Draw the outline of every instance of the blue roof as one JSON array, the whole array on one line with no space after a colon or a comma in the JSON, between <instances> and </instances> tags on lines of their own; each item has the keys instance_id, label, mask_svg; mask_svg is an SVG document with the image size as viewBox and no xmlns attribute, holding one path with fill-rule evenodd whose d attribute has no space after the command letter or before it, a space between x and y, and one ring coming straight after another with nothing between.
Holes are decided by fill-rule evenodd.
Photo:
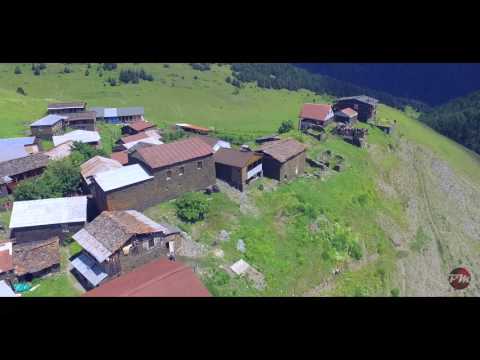
<instances>
[{"instance_id":1,"label":"blue roof","mask_svg":"<svg viewBox=\"0 0 480 360\"><path fill-rule=\"evenodd\" d=\"M25 157L29 155L25 148L25 146L34 144L35 140L35 137L22 137L20 138L10 138L0 139L0 162L7 161L20 158Z\"/></svg>"},{"instance_id":2,"label":"blue roof","mask_svg":"<svg viewBox=\"0 0 480 360\"><path fill-rule=\"evenodd\" d=\"M38 120L30 125L31 126L51 126L62 120L66 118L65 116L56 115L54 114L50 114Z\"/></svg>"}]
</instances>

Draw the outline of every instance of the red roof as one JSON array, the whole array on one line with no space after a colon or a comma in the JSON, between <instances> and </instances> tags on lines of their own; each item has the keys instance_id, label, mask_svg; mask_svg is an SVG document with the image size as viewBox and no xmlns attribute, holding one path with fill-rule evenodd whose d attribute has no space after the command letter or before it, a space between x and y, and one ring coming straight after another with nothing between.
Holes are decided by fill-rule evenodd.
<instances>
[{"instance_id":1,"label":"red roof","mask_svg":"<svg viewBox=\"0 0 480 360\"><path fill-rule=\"evenodd\" d=\"M147 121L142 120L138 120L126 125L136 131L140 132L141 131L155 127L155 125Z\"/></svg>"},{"instance_id":2,"label":"red roof","mask_svg":"<svg viewBox=\"0 0 480 360\"><path fill-rule=\"evenodd\" d=\"M150 137L145 133L143 132L140 133L123 137L120 139L122 143L126 144L131 142L136 141Z\"/></svg>"},{"instance_id":3,"label":"red roof","mask_svg":"<svg viewBox=\"0 0 480 360\"><path fill-rule=\"evenodd\" d=\"M143 265L126 274L107 282L99 287L87 292L82 296L91 297L207 297L211 296L208 291L190 267L178 261L174 262L164 258Z\"/></svg>"},{"instance_id":4,"label":"red roof","mask_svg":"<svg viewBox=\"0 0 480 360\"><path fill-rule=\"evenodd\" d=\"M127 165L128 163L128 152L126 149L125 151L115 152L112 153L110 157L112 159L117 161L121 164L123 165Z\"/></svg>"},{"instance_id":5,"label":"red roof","mask_svg":"<svg viewBox=\"0 0 480 360\"><path fill-rule=\"evenodd\" d=\"M358 115L358 113L354 110L350 108L346 108L341 110L340 111L349 117L353 117Z\"/></svg>"},{"instance_id":6,"label":"red roof","mask_svg":"<svg viewBox=\"0 0 480 360\"><path fill-rule=\"evenodd\" d=\"M181 140L166 144L158 145L137 149L133 154L133 155L141 160L149 166L150 168L155 169L182 162L204 157L213 154L212 147L207 144L202 140L197 137L192 137L187 139Z\"/></svg>"},{"instance_id":7,"label":"red roof","mask_svg":"<svg viewBox=\"0 0 480 360\"><path fill-rule=\"evenodd\" d=\"M13 269L13 259L12 255L9 250L3 250L5 251L0 251L0 274L4 272L7 272Z\"/></svg>"},{"instance_id":8,"label":"red roof","mask_svg":"<svg viewBox=\"0 0 480 360\"><path fill-rule=\"evenodd\" d=\"M188 129L196 131L205 132L210 132L210 129L206 128L191 124L183 123L182 124L178 124L176 125L184 129Z\"/></svg>"},{"instance_id":9,"label":"red roof","mask_svg":"<svg viewBox=\"0 0 480 360\"><path fill-rule=\"evenodd\" d=\"M331 118L332 116L329 117L332 111L332 106L327 104L304 104L301 111L300 116L301 118L305 118L320 121L325 121Z\"/></svg>"}]
</instances>

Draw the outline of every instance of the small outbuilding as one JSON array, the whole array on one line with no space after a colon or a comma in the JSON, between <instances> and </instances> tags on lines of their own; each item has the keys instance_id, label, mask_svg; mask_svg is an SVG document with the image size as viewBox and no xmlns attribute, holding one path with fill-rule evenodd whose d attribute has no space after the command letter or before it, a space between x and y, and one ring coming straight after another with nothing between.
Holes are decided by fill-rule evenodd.
<instances>
[{"instance_id":1,"label":"small outbuilding","mask_svg":"<svg viewBox=\"0 0 480 360\"><path fill-rule=\"evenodd\" d=\"M345 97L337 99L334 105L334 111L337 112L346 108L350 108L357 112L358 116L358 120L363 122L367 122L375 118L376 116L377 107L379 102L377 99L364 95L360 95L358 96Z\"/></svg>"},{"instance_id":2,"label":"small outbuilding","mask_svg":"<svg viewBox=\"0 0 480 360\"><path fill-rule=\"evenodd\" d=\"M136 107L114 108L94 107L88 110L95 112L97 120L101 121L105 121L107 123L115 124L130 123L138 121L143 121L144 109L143 107Z\"/></svg>"},{"instance_id":3,"label":"small outbuilding","mask_svg":"<svg viewBox=\"0 0 480 360\"><path fill-rule=\"evenodd\" d=\"M83 112L79 112L71 114L65 119L65 127L73 129L82 130L92 131L96 131L96 113L92 111L85 111Z\"/></svg>"},{"instance_id":4,"label":"small outbuilding","mask_svg":"<svg viewBox=\"0 0 480 360\"><path fill-rule=\"evenodd\" d=\"M262 167L262 154L247 150L240 150L224 148L220 148L214 155L216 172L216 177L225 181L242 192L248 183L254 179L262 176L263 172Z\"/></svg>"},{"instance_id":5,"label":"small outbuilding","mask_svg":"<svg viewBox=\"0 0 480 360\"><path fill-rule=\"evenodd\" d=\"M176 126L177 129L183 130L187 132L190 132L203 135L208 135L209 132L211 132L211 130L207 128L196 125L191 124L187 123L177 123Z\"/></svg>"},{"instance_id":6,"label":"small outbuilding","mask_svg":"<svg viewBox=\"0 0 480 360\"><path fill-rule=\"evenodd\" d=\"M59 237L54 237L46 240L31 241L23 243L15 243L13 246L13 264L16 277L21 281L30 281L34 278L43 276L52 272L57 272L60 268L60 256Z\"/></svg>"},{"instance_id":7,"label":"small outbuilding","mask_svg":"<svg viewBox=\"0 0 480 360\"><path fill-rule=\"evenodd\" d=\"M301 112L299 116L299 130L306 130L306 129L319 127L323 128L334 120L334 113L331 105L327 104L313 104L309 103L303 105Z\"/></svg>"},{"instance_id":8,"label":"small outbuilding","mask_svg":"<svg viewBox=\"0 0 480 360\"><path fill-rule=\"evenodd\" d=\"M77 197L58 198L24 201L14 201L9 227L11 231L11 238L15 238L15 243L45 240L57 236L62 240L70 236L84 226L87 220L87 196L81 196Z\"/></svg>"},{"instance_id":9,"label":"small outbuilding","mask_svg":"<svg viewBox=\"0 0 480 360\"><path fill-rule=\"evenodd\" d=\"M260 147L259 151L264 155L262 163L264 176L279 180L290 180L304 173L306 157L306 146L295 140L290 138L277 141L266 143Z\"/></svg>"},{"instance_id":10,"label":"small outbuilding","mask_svg":"<svg viewBox=\"0 0 480 360\"><path fill-rule=\"evenodd\" d=\"M124 125L121 130L122 134L127 135L134 135L143 132L147 130L151 130L156 128L156 125L147 121L143 120L137 120L133 122L125 125Z\"/></svg>"},{"instance_id":11,"label":"small outbuilding","mask_svg":"<svg viewBox=\"0 0 480 360\"><path fill-rule=\"evenodd\" d=\"M171 261L164 258L150 262L128 273L110 281L84 294L85 297L211 297L210 293L202 283L191 267L179 261Z\"/></svg>"},{"instance_id":12,"label":"small outbuilding","mask_svg":"<svg viewBox=\"0 0 480 360\"><path fill-rule=\"evenodd\" d=\"M50 114L30 124L31 134L37 137L50 140L53 136L62 134L65 128L65 119L68 118L64 115Z\"/></svg>"},{"instance_id":13,"label":"small outbuilding","mask_svg":"<svg viewBox=\"0 0 480 360\"><path fill-rule=\"evenodd\" d=\"M335 112L335 115L336 121L351 125L351 124L355 123L358 119L358 113L354 110L350 108L345 108Z\"/></svg>"}]
</instances>

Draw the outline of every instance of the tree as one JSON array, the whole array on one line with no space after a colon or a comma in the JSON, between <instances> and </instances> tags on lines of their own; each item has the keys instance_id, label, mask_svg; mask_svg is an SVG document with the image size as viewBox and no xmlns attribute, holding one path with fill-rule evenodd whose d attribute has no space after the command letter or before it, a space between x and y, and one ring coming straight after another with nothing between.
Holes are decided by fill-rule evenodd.
<instances>
[{"instance_id":1,"label":"tree","mask_svg":"<svg viewBox=\"0 0 480 360\"><path fill-rule=\"evenodd\" d=\"M72 72L71 68L67 66L65 66L63 70L63 73L67 74Z\"/></svg>"},{"instance_id":2,"label":"tree","mask_svg":"<svg viewBox=\"0 0 480 360\"><path fill-rule=\"evenodd\" d=\"M14 72L16 75L21 74L22 74L21 68L18 66L16 66Z\"/></svg>"},{"instance_id":3,"label":"tree","mask_svg":"<svg viewBox=\"0 0 480 360\"><path fill-rule=\"evenodd\" d=\"M89 76L89 71L88 68L85 72L85 76Z\"/></svg>"},{"instance_id":4,"label":"tree","mask_svg":"<svg viewBox=\"0 0 480 360\"><path fill-rule=\"evenodd\" d=\"M288 121L283 121L280 126L278 130L279 133L281 134L286 133L290 131L294 128L293 121L291 120L286 120Z\"/></svg>"},{"instance_id":5,"label":"tree","mask_svg":"<svg viewBox=\"0 0 480 360\"><path fill-rule=\"evenodd\" d=\"M26 93L22 87L18 87L16 91L18 93L25 96L26 94Z\"/></svg>"},{"instance_id":6,"label":"tree","mask_svg":"<svg viewBox=\"0 0 480 360\"><path fill-rule=\"evenodd\" d=\"M61 196L68 196L76 193L80 185L81 176L79 167L72 163L68 158L64 160L56 161L51 162L42 176L40 181L44 182L46 187L50 189L52 193L57 193Z\"/></svg>"},{"instance_id":7,"label":"tree","mask_svg":"<svg viewBox=\"0 0 480 360\"><path fill-rule=\"evenodd\" d=\"M205 196L199 193L191 192L184 195L180 198L175 201L175 205L177 210L177 216L184 221L193 223L204 219L207 213L209 208L209 204Z\"/></svg>"},{"instance_id":8,"label":"tree","mask_svg":"<svg viewBox=\"0 0 480 360\"><path fill-rule=\"evenodd\" d=\"M77 156L74 154L78 154L81 156L75 159L80 162L78 165L94 157L95 156L104 156L104 157L108 156L103 149L97 149L87 144L79 142L75 142L73 143L72 152L72 156L70 157Z\"/></svg>"},{"instance_id":9,"label":"tree","mask_svg":"<svg viewBox=\"0 0 480 360\"><path fill-rule=\"evenodd\" d=\"M38 66L39 69L42 70L46 69L47 65L44 63L40 63Z\"/></svg>"},{"instance_id":10,"label":"tree","mask_svg":"<svg viewBox=\"0 0 480 360\"><path fill-rule=\"evenodd\" d=\"M35 67L34 72L33 72L35 76L39 76L40 74L40 69L37 67Z\"/></svg>"}]
</instances>

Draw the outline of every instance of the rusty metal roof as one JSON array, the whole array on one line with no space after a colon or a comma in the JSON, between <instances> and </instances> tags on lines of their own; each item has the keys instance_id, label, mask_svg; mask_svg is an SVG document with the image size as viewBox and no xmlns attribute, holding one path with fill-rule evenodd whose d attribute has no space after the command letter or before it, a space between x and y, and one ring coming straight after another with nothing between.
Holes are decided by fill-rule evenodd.
<instances>
[{"instance_id":1,"label":"rusty metal roof","mask_svg":"<svg viewBox=\"0 0 480 360\"><path fill-rule=\"evenodd\" d=\"M147 121L143 120L137 120L125 126L139 132L144 130L156 127L156 125Z\"/></svg>"},{"instance_id":2,"label":"rusty metal roof","mask_svg":"<svg viewBox=\"0 0 480 360\"><path fill-rule=\"evenodd\" d=\"M321 121L325 121L333 117L332 106L328 104L304 104L301 111L300 116L301 118L305 118L310 119Z\"/></svg>"},{"instance_id":3,"label":"rusty metal roof","mask_svg":"<svg viewBox=\"0 0 480 360\"><path fill-rule=\"evenodd\" d=\"M166 144L152 146L139 149L135 151L132 155L145 163L152 169L156 169L175 164L211 155L213 154L212 148L202 140L196 137L192 137L190 138Z\"/></svg>"},{"instance_id":4,"label":"rusty metal roof","mask_svg":"<svg viewBox=\"0 0 480 360\"><path fill-rule=\"evenodd\" d=\"M179 261L172 262L165 258L150 262L126 274L112 280L84 294L83 296L90 297L210 297L211 295L191 268Z\"/></svg>"},{"instance_id":5,"label":"rusty metal roof","mask_svg":"<svg viewBox=\"0 0 480 360\"><path fill-rule=\"evenodd\" d=\"M221 148L215 153L214 158L216 163L218 163L234 167L241 168L245 167L251 163L261 158L262 156L252 151L243 151L235 149Z\"/></svg>"}]
</instances>

